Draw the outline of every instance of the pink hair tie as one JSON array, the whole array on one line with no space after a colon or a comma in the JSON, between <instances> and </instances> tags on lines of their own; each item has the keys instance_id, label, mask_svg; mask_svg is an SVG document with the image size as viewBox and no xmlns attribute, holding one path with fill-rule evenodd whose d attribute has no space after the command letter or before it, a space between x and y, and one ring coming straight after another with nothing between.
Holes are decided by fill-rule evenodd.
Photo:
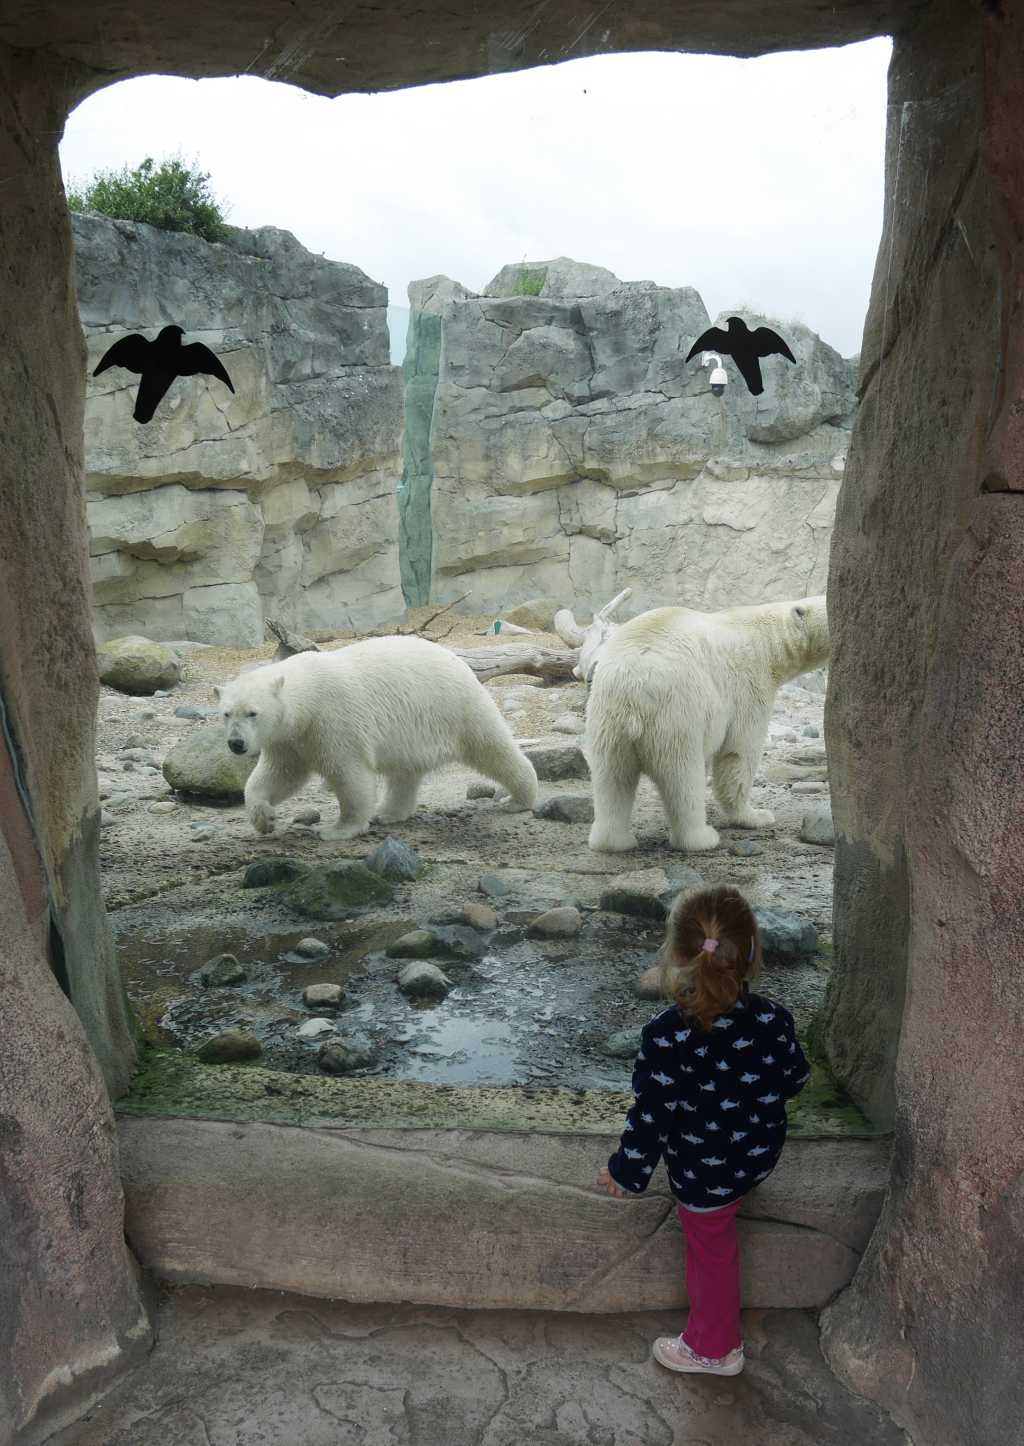
<instances>
[{"instance_id":1,"label":"pink hair tie","mask_svg":"<svg viewBox=\"0 0 1024 1446\"><path fill-rule=\"evenodd\" d=\"M703 952L711 954L717 950L719 942L717 939L706 938L703 942Z\"/></svg>"}]
</instances>

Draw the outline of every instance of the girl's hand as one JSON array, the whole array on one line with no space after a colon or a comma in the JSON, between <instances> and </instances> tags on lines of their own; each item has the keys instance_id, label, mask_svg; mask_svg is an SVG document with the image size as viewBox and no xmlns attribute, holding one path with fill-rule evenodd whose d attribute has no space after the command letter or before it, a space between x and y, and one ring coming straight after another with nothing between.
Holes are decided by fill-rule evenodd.
<instances>
[{"instance_id":1,"label":"girl's hand","mask_svg":"<svg viewBox=\"0 0 1024 1446\"><path fill-rule=\"evenodd\" d=\"M624 1198L627 1192L620 1188L611 1176L606 1165L599 1170L597 1178L597 1183L601 1186L605 1187L610 1195L619 1198Z\"/></svg>"}]
</instances>

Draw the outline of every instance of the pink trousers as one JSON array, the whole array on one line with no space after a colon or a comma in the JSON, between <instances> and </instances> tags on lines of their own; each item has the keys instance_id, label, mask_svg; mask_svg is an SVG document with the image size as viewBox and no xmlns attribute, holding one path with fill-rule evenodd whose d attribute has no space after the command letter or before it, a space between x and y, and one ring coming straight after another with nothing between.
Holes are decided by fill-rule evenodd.
<instances>
[{"instance_id":1,"label":"pink trousers","mask_svg":"<svg viewBox=\"0 0 1024 1446\"><path fill-rule=\"evenodd\" d=\"M680 1204L677 1209L686 1244L686 1283L690 1306L688 1322L682 1339L696 1354L719 1360L742 1343L740 1308L740 1267L735 1213L742 1202L737 1200L718 1210L707 1212L688 1211Z\"/></svg>"}]
</instances>

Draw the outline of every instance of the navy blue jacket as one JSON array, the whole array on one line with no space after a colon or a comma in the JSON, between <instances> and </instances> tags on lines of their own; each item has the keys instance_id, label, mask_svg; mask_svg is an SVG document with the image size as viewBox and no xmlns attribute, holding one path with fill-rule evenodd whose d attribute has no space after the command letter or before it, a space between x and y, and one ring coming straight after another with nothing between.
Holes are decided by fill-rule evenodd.
<instances>
[{"instance_id":1,"label":"navy blue jacket","mask_svg":"<svg viewBox=\"0 0 1024 1446\"><path fill-rule=\"evenodd\" d=\"M707 1032L675 1005L661 1012L644 1027L631 1081L635 1102L628 1112L619 1150L608 1160L608 1170L619 1187L636 1194L644 1192L663 1153L672 1194L683 1204L704 1208L725 1205L747 1193L775 1168L787 1134L785 1101L797 1095L810 1078L810 1068L796 1037L793 1016L780 1003L746 991L731 1011L719 1017Z\"/></svg>"}]
</instances>

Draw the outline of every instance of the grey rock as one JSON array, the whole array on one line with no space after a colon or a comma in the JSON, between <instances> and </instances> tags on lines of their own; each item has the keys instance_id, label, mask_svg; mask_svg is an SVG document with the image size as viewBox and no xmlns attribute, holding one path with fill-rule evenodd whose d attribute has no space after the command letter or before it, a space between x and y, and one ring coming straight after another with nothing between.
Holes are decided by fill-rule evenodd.
<instances>
[{"instance_id":1,"label":"grey rock","mask_svg":"<svg viewBox=\"0 0 1024 1446\"><path fill-rule=\"evenodd\" d=\"M193 1052L198 1059L205 1063L231 1063L259 1057L262 1052L262 1046L258 1038L250 1032L242 1030L230 1030L210 1037L197 1046Z\"/></svg>"},{"instance_id":2,"label":"grey rock","mask_svg":"<svg viewBox=\"0 0 1024 1446\"><path fill-rule=\"evenodd\" d=\"M609 1035L599 1046L601 1052L611 1057L624 1059L635 1057L641 1046L641 1031L637 1029L625 1029Z\"/></svg>"},{"instance_id":3,"label":"grey rock","mask_svg":"<svg viewBox=\"0 0 1024 1446\"><path fill-rule=\"evenodd\" d=\"M437 953L437 943L433 928L414 929L401 936L389 945L386 952L389 957L399 958L426 959Z\"/></svg>"},{"instance_id":4,"label":"grey rock","mask_svg":"<svg viewBox=\"0 0 1024 1446\"><path fill-rule=\"evenodd\" d=\"M582 916L577 908L565 906L546 911L535 918L527 928L528 937L543 938L569 938L578 934L582 926Z\"/></svg>"},{"instance_id":5,"label":"grey rock","mask_svg":"<svg viewBox=\"0 0 1024 1446\"><path fill-rule=\"evenodd\" d=\"M425 864L419 854L402 840L389 836L365 859L367 868L391 881L413 881L419 876Z\"/></svg>"},{"instance_id":6,"label":"grey rock","mask_svg":"<svg viewBox=\"0 0 1024 1446\"><path fill-rule=\"evenodd\" d=\"M817 949L817 934L813 924L792 911L781 909L755 907L754 912L761 935L763 956L767 964L783 964L807 962L814 957Z\"/></svg>"},{"instance_id":7,"label":"grey rock","mask_svg":"<svg viewBox=\"0 0 1024 1446\"><path fill-rule=\"evenodd\" d=\"M323 957L330 953L330 948L326 943L314 937L305 937L294 946L294 953L301 958L312 960Z\"/></svg>"},{"instance_id":8,"label":"grey rock","mask_svg":"<svg viewBox=\"0 0 1024 1446\"><path fill-rule=\"evenodd\" d=\"M211 987L225 987L245 982L248 977L247 970L232 953L224 953L208 961L198 972L200 980L204 985Z\"/></svg>"},{"instance_id":9,"label":"grey rock","mask_svg":"<svg viewBox=\"0 0 1024 1446\"><path fill-rule=\"evenodd\" d=\"M820 781L797 781L791 784L791 792L795 795L820 795L828 792L828 784Z\"/></svg>"},{"instance_id":10,"label":"grey rock","mask_svg":"<svg viewBox=\"0 0 1024 1446\"><path fill-rule=\"evenodd\" d=\"M319 810L315 808L309 808L300 811L293 816L293 822L297 824L313 826L321 821L321 814Z\"/></svg>"},{"instance_id":11,"label":"grey rock","mask_svg":"<svg viewBox=\"0 0 1024 1446\"><path fill-rule=\"evenodd\" d=\"M593 800L589 796L569 795L557 795L541 803L534 811L536 817L544 819L573 823L591 823L594 818Z\"/></svg>"},{"instance_id":12,"label":"grey rock","mask_svg":"<svg viewBox=\"0 0 1024 1446\"><path fill-rule=\"evenodd\" d=\"M376 1062L377 1053L370 1041L362 1037L345 1036L329 1040L321 1045L318 1055L318 1062L320 1069L329 1074L338 1075L369 1066Z\"/></svg>"},{"instance_id":13,"label":"grey rock","mask_svg":"<svg viewBox=\"0 0 1024 1446\"><path fill-rule=\"evenodd\" d=\"M200 719L208 716L212 716L217 710L198 707L191 704L180 704L175 707L174 712L174 716L185 719Z\"/></svg>"},{"instance_id":14,"label":"grey rock","mask_svg":"<svg viewBox=\"0 0 1024 1446\"><path fill-rule=\"evenodd\" d=\"M730 847L729 853L738 857L751 857L759 855L764 852L763 846L754 840L744 840L736 840Z\"/></svg>"},{"instance_id":15,"label":"grey rock","mask_svg":"<svg viewBox=\"0 0 1024 1446\"><path fill-rule=\"evenodd\" d=\"M137 749L144 750L142 757L145 758L149 756L149 752L155 746L153 741L140 734L133 734L127 739L122 752L124 756L136 756L128 750Z\"/></svg>"},{"instance_id":16,"label":"grey rock","mask_svg":"<svg viewBox=\"0 0 1024 1446\"><path fill-rule=\"evenodd\" d=\"M169 800L161 800L149 804L148 812L152 814L165 815L173 813L177 811L177 804Z\"/></svg>"},{"instance_id":17,"label":"grey rock","mask_svg":"<svg viewBox=\"0 0 1024 1446\"><path fill-rule=\"evenodd\" d=\"M295 1031L296 1037L303 1040L311 1040L316 1039L327 1033L334 1033L335 1024L330 1020L323 1017L314 1017L301 1024Z\"/></svg>"},{"instance_id":18,"label":"grey rock","mask_svg":"<svg viewBox=\"0 0 1024 1446\"><path fill-rule=\"evenodd\" d=\"M558 716L552 723L552 732L579 735L585 731L585 721L576 714L571 712L567 712Z\"/></svg>"},{"instance_id":19,"label":"grey rock","mask_svg":"<svg viewBox=\"0 0 1024 1446\"><path fill-rule=\"evenodd\" d=\"M261 888L289 884L309 873L309 866L299 860L286 856L276 856L257 860L246 868L242 883L242 888Z\"/></svg>"},{"instance_id":20,"label":"grey rock","mask_svg":"<svg viewBox=\"0 0 1024 1446\"><path fill-rule=\"evenodd\" d=\"M496 785L488 783L479 782L475 782L468 785L466 792L467 799L474 800L494 797L497 791Z\"/></svg>"},{"instance_id":21,"label":"grey rock","mask_svg":"<svg viewBox=\"0 0 1024 1446\"><path fill-rule=\"evenodd\" d=\"M539 781L560 781L568 779L581 778L587 779L591 776L589 766L580 748L576 745L556 745L535 746L524 750L527 757L533 765Z\"/></svg>"},{"instance_id":22,"label":"grey rock","mask_svg":"<svg viewBox=\"0 0 1024 1446\"><path fill-rule=\"evenodd\" d=\"M238 756L228 749L224 727L218 723L190 729L167 754L162 765L163 776L170 787L187 796L233 802L242 802L245 785L258 759L253 755Z\"/></svg>"},{"instance_id":23,"label":"grey rock","mask_svg":"<svg viewBox=\"0 0 1024 1446\"><path fill-rule=\"evenodd\" d=\"M344 1000L344 988L338 983L316 983L306 987L303 992L303 1001L307 1008L315 1009L326 1008L339 1008Z\"/></svg>"},{"instance_id":24,"label":"grey rock","mask_svg":"<svg viewBox=\"0 0 1024 1446\"><path fill-rule=\"evenodd\" d=\"M835 843L835 832L831 809L826 806L810 810L804 815L799 835L800 839L806 842L832 847Z\"/></svg>"},{"instance_id":25,"label":"grey rock","mask_svg":"<svg viewBox=\"0 0 1024 1446\"><path fill-rule=\"evenodd\" d=\"M600 895L599 906L604 911L662 920L667 916L669 904L665 901L671 898L673 891L667 875L663 869L653 868L621 875L614 877Z\"/></svg>"},{"instance_id":26,"label":"grey rock","mask_svg":"<svg viewBox=\"0 0 1024 1446\"><path fill-rule=\"evenodd\" d=\"M412 997L439 998L445 997L452 987L452 982L436 965L425 962L415 962L404 966L398 977L398 987L406 994Z\"/></svg>"},{"instance_id":27,"label":"grey rock","mask_svg":"<svg viewBox=\"0 0 1024 1446\"><path fill-rule=\"evenodd\" d=\"M490 932L498 926L498 917L494 910L485 905L473 902L464 905L461 912L462 920L465 924L481 932Z\"/></svg>"},{"instance_id":28,"label":"grey rock","mask_svg":"<svg viewBox=\"0 0 1024 1446\"><path fill-rule=\"evenodd\" d=\"M504 611L504 619L510 623L532 630L551 633L553 629L553 621L555 613L563 604L542 598L533 598Z\"/></svg>"},{"instance_id":29,"label":"grey rock","mask_svg":"<svg viewBox=\"0 0 1024 1446\"><path fill-rule=\"evenodd\" d=\"M190 833L189 838L191 842L202 843L210 841L214 836L214 830L208 827L193 829Z\"/></svg>"},{"instance_id":30,"label":"grey rock","mask_svg":"<svg viewBox=\"0 0 1024 1446\"><path fill-rule=\"evenodd\" d=\"M816 739L820 737L820 730L814 725L807 724L802 728L802 735L806 737Z\"/></svg>"},{"instance_id":31,"label":"grey rock","mask_svg":"<svg viewBox=\"0 0 1024 1446\"><path fill-rule=\"evenodd\" d=\"M136 770L136 764L131 760L127 760L121 765L124 772L131 772Z\"/></svg>"},{"instance_id":32,"label":"grey rock","mask_svg":"<svg viewBox=\"0 0 1024 1446\"><path fill-rule=\"evenodd\" d=\"M478 881L478 889L488 897L494 899L501 898L507 895L509 891L508 885L499 875L489 874L481 875Z\"/></svg>"},{"instance_id":33,"label":"grey rock","mask_svg":"<svg viewBox=\"0 0 1024 1446\"><path fill-rule=\"evenodd\" d=\"M313 869L284 893L283 902L296 912L308 918L329 921L344 919L364 910L391 902L394 891L389 883L360 863L352 863Z\"/></svg>"},{"instance_id":34,"label":"grey rock","mask_svg":"<svg viewBox=\"0 0 1024 1446\"><path fill-rule=\"evenodd\" d=\"M121 692L134 695L152 695L160 690L172 687L179 682L181 671L180 663L172 652L160 643L141 636L122 636L109 639L96 650L100 682Z\"/></svg>"}]
</instances>

